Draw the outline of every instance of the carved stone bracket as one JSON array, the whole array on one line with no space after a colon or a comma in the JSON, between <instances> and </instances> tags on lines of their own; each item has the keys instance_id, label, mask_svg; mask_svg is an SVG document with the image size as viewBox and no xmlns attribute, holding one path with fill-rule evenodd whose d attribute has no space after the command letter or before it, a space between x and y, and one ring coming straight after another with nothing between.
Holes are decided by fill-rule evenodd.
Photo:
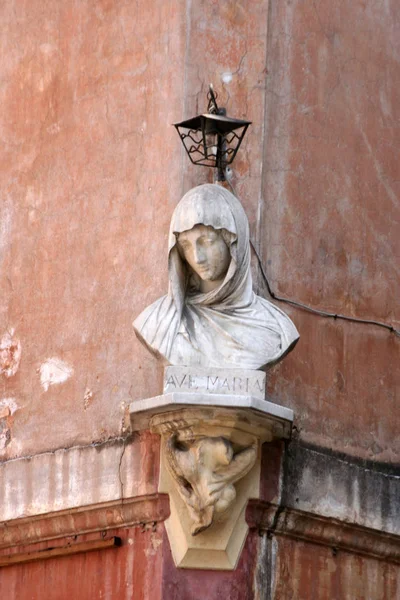
<instances>
[{"instance_id":1,"label":"carved stone bracket","mask_svg":"<svg viewBox=\"0 0 400 600\"><path fill-rule=\"evenodd\" d=\"M258 372L220 372L207 376L197 371L184 379L184 373L176 374L177 367L169 367L165 377L165 388L170 391L172 384L171 368L177 376L176 382L182 384L183 391L171 391L160 396L132 403L130 409L133 430L149 429L162 437L159 491L169 493L171 515L165 523L174 559L177 566L189 568L235 569L248 529L245 519L245 508L249 498L259 498L260 472L260 450L262 442L290 437L293 414L290 410L263 400L265 374ZM247 395L242 392L251 388L254 395ZM213 390L217 388L219 393L207 390L207 386ZM236 393L233 388L235 379Z\"/></svg>"},{"instance_id":2,"label":"carved stone bracket","mask_svg":"<svg viewBox=\"0 0 400 600\"><path fill-rule=\"evenodd\" d=\"M224 437L208 437L202 436L198 438L190 432L188 437L186 431L182 432L178 430L169 436L165 444L165 454L170 472L176 482L178 491L186 504L193 523L191 530L192 535L196 535L208 528L214 520L214 514L224 514L234 502L236 497L236 491L233 484L247 474L255 463L257 455L257 439L251 447L235 451L232 443Z\"/></svg>"}]
</instances>

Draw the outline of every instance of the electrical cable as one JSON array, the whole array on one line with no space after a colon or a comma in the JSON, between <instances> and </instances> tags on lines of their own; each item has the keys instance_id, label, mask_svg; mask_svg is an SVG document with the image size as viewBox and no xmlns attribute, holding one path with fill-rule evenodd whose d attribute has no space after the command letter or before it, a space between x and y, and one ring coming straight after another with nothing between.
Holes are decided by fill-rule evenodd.
<instances>
[{"instance_id":1,"label":"electrical cable","mask_svg":"<svg viewBox=\"0 0 400 600\"><path fill-rule=\"evenodd\" d=\"M333 313L313 308L310 306L293 299L281 297L275 293L272 289L265 271L263 265L261 258L252 240L250 240L251 247L257 260L265 285L270 296L276 301L286 303L316 315L337 320L343 320L362 324L366 324L381 327L393 332L396 336L400 337L400 330L396 329L393 325L373 320L352 317L338 313ZM233 194L237 197L237 195L231 182L226 177L226 180L231 189Z\"/></svg>"}]
</instances>

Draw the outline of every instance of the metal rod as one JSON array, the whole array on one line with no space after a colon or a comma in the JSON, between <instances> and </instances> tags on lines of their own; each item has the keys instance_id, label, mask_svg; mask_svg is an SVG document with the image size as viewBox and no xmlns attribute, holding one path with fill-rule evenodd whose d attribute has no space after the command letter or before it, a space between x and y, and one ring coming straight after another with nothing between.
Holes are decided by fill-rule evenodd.
<instances>
[{"instance_id":1,"label":"metal rod","mask_svg":"<svg viewBox=\"0 0 400 600\"><path fill-rule=\"evenodd\" d=\"M217 181L225 181L224 166L223 156L224 144L224 136L220 135L218 135L217 148L216 167L217 165Z\"/></svg>"}]
</instances>

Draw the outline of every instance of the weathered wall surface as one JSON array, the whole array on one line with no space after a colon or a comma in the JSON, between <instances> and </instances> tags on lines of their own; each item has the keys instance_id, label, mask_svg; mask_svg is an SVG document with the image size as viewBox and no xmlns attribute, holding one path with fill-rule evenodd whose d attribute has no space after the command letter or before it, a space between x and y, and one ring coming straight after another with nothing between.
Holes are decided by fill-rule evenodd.
<instances>
[{"instance_id":1,"label":"weathered wall surface","mask_svg":"<svg viewBox=\"0 0 400 600\"><path fill-rule=\"evenodd\" d=\"M347 456L334 454L292 443L287 454L282 493L284 506L300 509L316 515L320 515L371 528L380 531L386 531L400 535L400 478L398 468L369 461L352 460Z\"/></svg>"},{"instance_id":2,"label":"weathered wall surface","mask_svg":"<svg viewBox=\"0 0 400 600\"><path fill-rule=\"evenodd\" d=\"M114 535L119 536L122 542L122 548L95 551L68 557L55 558L42 562L3 568L0 580L0 594L4 598L23 600L58 600L71 598L83 600L119 598L123 600L160 600L162 596L161 589L162 572L163 528L161 524L156 528L147 528L117 529L110 531L107 537ZM60 542L44 543L34 548L37 550L66 545L70 540ZM101 539L101 534L80 536L79 543ZM32 551L32 547L26 547L24 551ZM21 567L25 575L21 578Z\"/></svg>"},{"instance_id":3,"label":"weathered wall surface","mask_svg":"<svg viewBox=\"0 0 400 600\"><path fill-rule=\"evenodd\" d=\"M279 294L330 312L390 323L399 326L399 196L399 152L400 126L396 116L400 102L400 26L397 2L389 0L379 7L373 3L323 0L316 3L297 0L293 2L271 2L267 60L266 123L261 252L275 291ZM308 442L376 460L399 462L399 442L400 415L398 407L400 340L388 331L371 326L329 320L293 309L291 314L301 332L301 340L294 353L275 370L270 392L276 400L294 408L302 438Z\"/></svg>"},{"instance_id":4,"label":"weathered wall surface","mask_svg":"<svg viewBox=\"0 0 400 600\"><path fill-rule=\"evenodd\" d=\"M395 600L400 592L400 571L396 565L323 546L279 536L268 542L266 535L260 536L254 531L249 535L236 572L223 572L178 570L174 567L163 524L152 526L115 529L109 530L105 536L100 533L16 548L13 553L42 550L117 536L121 537L122 547L115 549L101 550L88 553L3 568L1 572L0 589L2 597L23 600L65 600L72 597L81 600L92 600L94 596L106 600L117 598L128 600L215 600L224 596L237 600L315 600ZM255 553L264 560L256 566ZM271 552L265 552L270 542ZM0 551L0 561L4 552Z\"/></svg>"},{"instance_id":5,"label":"weathered wall surface","mask_svg":"<svg viewBox=\"0 0 400 600\"><path fill-rule=\"evenodd\" d=\"M107 600L118 598L125 600L204 600L217 600L225 595L233 600L252 600L257 587L256 556L260 542L257 532L250 532L236 571L199 571L175 568L163 523L147 523L143 526L110 529L106 531L81 535L13 548L12 554L42 551L51 548L60 548L117 536L121 538L121 547L49 559L41 562L6 567L1 570L0 585L0 595L6 599L31 600L63 600L69 598L91 600L95 597ZM0 550L0 563L5 554L10 555L10 550Z\"/></svg>"},{"instance_id":6,"label":"weathered wall surface","mask_svg":"<svg viewBox=\"0 0 400 600\"><path fill-rule=\"evenodd\" d=\"M103 0L99 2L4 2L1 6L2 69L0 135L2 145L0 313L1 382L0 406L12 407L0 435L0 454L4 458L109 438L123 432L124 409L131 399L158 391L157 368L134 338L131 325L134 316L166 287L166 271L163 259L170 214L180 194L181 170L179 142L169 124L182 115L185 35L184 4L179 2L137 3Z\"/></svg>"},{"instance_id":7,"label":"weathered wall surface","mask_svg":"<svg viewBox=\"0 0 400 600\"><path fill-rule=\"evenodd\" d=\"M159 437L148 432L144 432L130 439L115 439L101 444L63 449L5 462L0 465L0 523L18 519L38 516L88 505L96 506L104 503L156 493L158 488L159 466ZM8 544L7 528L0 527L0 547Z\"/></svg>"},{"instance_id":8,"label":"weathered wall surface","mask_svg":"<svg viewBox=\"0 0 400 600\"><path fill-rule=\"evenodd\" d=\"M397 566L348 553L333 553L331 549L307 543L280 538L275 542L275 565L276 569L272 583L272 600L308 600L312 598L320 600L384 600L392 600L398 597L400 592L400 573Z\"/></svg>"}]
</instances>

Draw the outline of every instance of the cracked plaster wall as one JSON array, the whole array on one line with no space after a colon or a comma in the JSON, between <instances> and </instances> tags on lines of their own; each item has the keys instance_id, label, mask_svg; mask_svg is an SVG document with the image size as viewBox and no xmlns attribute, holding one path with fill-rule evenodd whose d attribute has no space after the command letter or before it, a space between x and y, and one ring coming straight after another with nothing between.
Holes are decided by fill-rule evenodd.
<instances>
[{"instance_id":1,"label":"cracked plaster wall","mask_svg":"<svg viewBox=\"0 0 400 600\"><path fill-rule=\"evenodd\" d=\"M103 443L57 450L19 459L11 460L0 464L0 479L3 483L0 489L0 523L7 528L7 521L47 514L90 505L96 505L138 496L157 493L159 468L158 464L159 442L157 437L146 432L131 439L119 438Z\"/></svg>"}]
</instances>

